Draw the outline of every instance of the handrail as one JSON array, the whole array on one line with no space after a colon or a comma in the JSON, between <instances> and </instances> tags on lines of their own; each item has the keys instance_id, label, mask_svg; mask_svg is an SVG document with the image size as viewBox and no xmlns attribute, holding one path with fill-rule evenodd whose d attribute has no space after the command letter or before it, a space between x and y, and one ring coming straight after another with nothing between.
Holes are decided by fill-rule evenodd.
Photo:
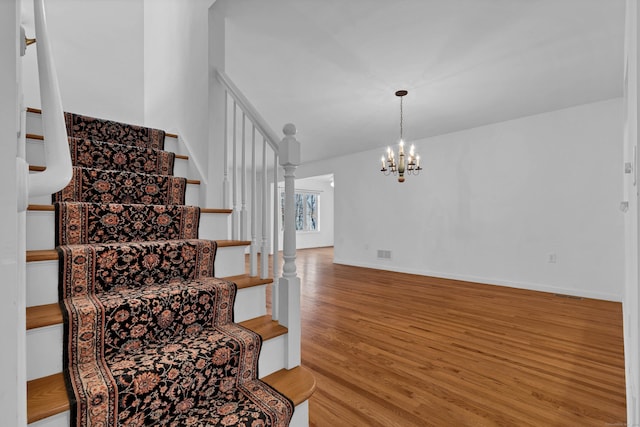
<instances>
[{"instance_id":1,"label":"handrail","mask_svg":"<svg viewBox=\"0 0 640 427\"><path fill-rule=\"evenodd\" d=\"M279 143L281 139L277 134L267 123L254 107L231 80L223 71L215 69L217 80L225 86L227 91L254 124L259 131L266 139L272 149L278 154L279 147Z\"/></svg>"},{"instance_id":2,"label":"handrail","mask_svg":"<svg viewBox=\"0 0 640 427\"><path fill-rule=\"evenodd\" d=\"M34 13L37 44L37 54L42 111L43 133L46 137L45 152L46 170L35 174L30 174L28 178L28 195L37 196L55 193L65 187L70 181L72 177L72 164L71 160L57 75L52 53L47 26L44 5L44 0L34 0Z\"/></svg>"}]
</instances>

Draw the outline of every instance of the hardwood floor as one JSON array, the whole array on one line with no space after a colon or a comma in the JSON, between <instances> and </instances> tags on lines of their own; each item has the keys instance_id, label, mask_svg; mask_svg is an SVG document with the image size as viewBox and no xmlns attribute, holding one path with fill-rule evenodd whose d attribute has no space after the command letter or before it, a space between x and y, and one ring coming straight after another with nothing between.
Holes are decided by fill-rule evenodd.
<instances>
[{"instance_id":1,"label":"hardwood floor","mask_svg":"<svg viewBox=\"0 0 640 427\"><path fill-rule=\"evenodd\" d=\"M544 293L338 265L333 265L333 248L298 250L298 274L302 280L302 361L317 377L317 390L310 400L310 425L316 427L333 426L594 426L623 425L626 418L621 304L587 299L573 299Z\"/></svg>"}]
</instances>

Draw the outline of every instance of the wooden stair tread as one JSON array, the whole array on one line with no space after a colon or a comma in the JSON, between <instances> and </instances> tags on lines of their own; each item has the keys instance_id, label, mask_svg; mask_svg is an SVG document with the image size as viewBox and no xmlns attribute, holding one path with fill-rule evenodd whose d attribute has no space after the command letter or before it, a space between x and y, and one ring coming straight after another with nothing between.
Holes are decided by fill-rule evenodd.
<instances>
[{"instance_id":1,"label":"wooden stair tread","mask_svg":"<svg viewBox=\"0 0 640 427\"><path fill-rule=\"evenodd\" d=\"M26 139L43 140L44 140L44 136L35 134L28 133L25 135Z\"/></svg>"},{"instance_id":2,"label":"wooden stair tread","mask_svg":"<svg viewBox=\"0 0 640 427\"><path fill-rule=\"evenodd\" d=\"M58 303L51 303L49 304L27 307L26 310L26 328L27 330L59 324L63 322L62 313ZM250 320L248 325L243 325L249 329L253 330L261 335L263 339L267 339L286 333L286 328L271 320L270 316L263 316ZM246 275L224 277L223 279L236 283L238 289L248 288L273 282L271 278L263 279ZM281 329L276 328L276 325L280 327Z\"/></svg>"},{"instance_id":3,"label":"wooden stair tread","mask_svg":"<svg viewBox=\"0 0 640 427\"><path fill-rule=\"evenodd\" d=\"M65 411L70 409L69 401L65 384L63 373L57 373L52 375L32 380L27 382L27 422L32 423Z\"/></svg>"},{"instance_id":4,"label":"wooden stair tread","mask_svg":"<svg viewBox=\"0 0 640 427\"><path fill-rule=\"evenodd\" d=\"M226 214L230 214L234 211L231 209L209 208L201 208L201 213L215 213Z\"/></svg>"},{"instance_id":5,"label":"wooden stair tread","mask_svg":"<svg viewBox=\"0 0 640 427\"><path fill-rule=\"evenodd\" d=\"M44 249L40 250L26 250L26 261L28 262L47 261L58 260L58 252L54 249ZM216 240L219 248L223 247L246 246L250 245L252 243L250 241L228 240Z\"/></svg>"},{"instance_id":6,"label":"wooden stair tread","mask_svg":"<svg viewBox=\"0 0 640 427\"><path fill-rule=\"evenodd\" d=\"M29 204L27 210L32 211L53 211L55 210L54 205L47 205Z\"/></svg>"},{"instance_id":7,"label":"wooden stair tread","mask_svg":"<svg viewBox=\"0 0 640 427\"><path fill-rule=\"evenodd\" d=\"M272 319L271 315L267 314L262 316L247 320L239 323L239 324L261 336L264 342L265 341L288 333L288 328L280 324L276 321Z\"/></svg>"},{"instance_id":8,"label":"wooden stair tread","mask_svg":"<svg viewBox=\"0 0 640 427\"><path fill-rule=\"evenodd\" d=\"M272 278L267 278L263 279L257 276L250 276L247 274L243 274L245 275L241 275L225 277L224 279L236 283L238 289L242 289L274 282Z\"/></svg>"},{"instance_id":9,"label":"wooden stair tread","mask_svg":"<svg viewBox=\"0 0 640 427\"><path fill-rule=\"evenodd\" d=\"M58 303L49 304L27 307L26 310L26 328L27 330L59 324L63 323L63 318L61 309Z\"/></svg>"},{"instance_id":10,"label":"wooden stair tread","mask_svg":"<svg viewBox=\"0 0 640 427\"><path fill-rule=\"evenodd\" d=\"M70 409L63 373L57 373L49 376L32 380L27 382L27 422L32 423L65 411ZM310 398L316 387L316 382L312 372L301 365L290 370L283 369L261 379L262 380L292 400L294 404L298 405Z\"/></svg>"},{"instance_id":11,"label":"wooden stair tread","mask_svg":"<svg viewBox=\"0 0 640 427\"><path fill-rule=\"evenodd\" d=\"M201 208L201 213L206 214L230 214L234 211L231 209L209 208ZM27 209L30 211L54 211L55 209L53 204L40 205L38 204L30 204Z\"/></svg>"},{"instance_id":12,"label":"wooden stair tread","mask_svg":"<svg viewBox=\"0 0 640 427\"><path fill-rule=\"evenodd\" d=\"M165 137L176 138L177 140L178 136L178 135L174 133L165 132Z\"/></svg>"},{"instance_id":13,"label":"wooden stair tread","mask_svg":"<svg viewBox=\"0 0 640 427\"><path fill-rule=\"evenodd\" d=\"M44 250L26 250L26 262L48 261L53 260L58 260L58 252L54 249L48 249Z\"/></svg>"},{"instance_id":14,"label":"wooden stair tread","mask_svg":"<svg viewBox=\"0 0 640 427\"><path fill-rule=\"evenodd\" d=\"M293 401L294 405L298 405L309 399L316 389L316 381L314 376L311 371L303 366L299 366L289 370L283 369L275 372L261 379Z\"/></svg>"},{"instance_id":15,"label":"wooden stair tread","mask_svg":"<svg viewBox=\"0 0 640 427\"><path fill-rule=\"evenodd\" d=\"M175 158L178 159L187 160L190 158L186 155L178 154L175 154Z\"/></svg>"},{"instance_id":16,"label":"wooden stair tread","mask_svg":"<svg viewBox=\"0 0 640 427\"><path fill-rule=\"evenodd\" d=\"M244 246L249 246L251 243L251 241L235 240L216 240L218 247L223 247Z\"/></svg>"}]
</instances>

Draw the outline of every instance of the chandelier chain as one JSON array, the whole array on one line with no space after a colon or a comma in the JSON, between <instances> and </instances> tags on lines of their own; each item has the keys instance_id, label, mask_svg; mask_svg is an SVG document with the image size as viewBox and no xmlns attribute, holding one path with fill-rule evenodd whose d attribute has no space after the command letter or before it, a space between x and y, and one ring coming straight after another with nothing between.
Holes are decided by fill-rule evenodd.
<instances>
[{"instance_id":1,"label":"chandelier chain","mask_svg":"<svg viewBox=\"0 0 640 427\"><path fill-rule=\"evenodd\" d=\"M403 139L403 96L400 96L400 138L401 142Z\"/></svg>"}]
</instances>

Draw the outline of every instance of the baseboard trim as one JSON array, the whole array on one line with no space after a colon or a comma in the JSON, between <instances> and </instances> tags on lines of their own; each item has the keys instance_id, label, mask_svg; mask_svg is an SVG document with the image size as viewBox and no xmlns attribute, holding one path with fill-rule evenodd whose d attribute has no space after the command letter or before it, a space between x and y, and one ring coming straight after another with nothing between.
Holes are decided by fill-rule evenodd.
<instances>
[{"instance_id":1,"label":"baseboard trim","mask_svg":"<svg viewBox=\"0 0 640 427\"><path fill-rule=\"evenodd\" d=\"M426 276L446 279L466 281L476 283L501 286L543 292L586 298L617 302L622 302L622 296L617 294L597 292L586 290L572 288L568 288L545 284L526 282L513 281L496 278L491 278L476 276L447 273L426 270L396 267L397 266L383 265L354 261L342 258L334 257L334 263L339 264L366 268Z\"/></svg>"}]
</instances>

